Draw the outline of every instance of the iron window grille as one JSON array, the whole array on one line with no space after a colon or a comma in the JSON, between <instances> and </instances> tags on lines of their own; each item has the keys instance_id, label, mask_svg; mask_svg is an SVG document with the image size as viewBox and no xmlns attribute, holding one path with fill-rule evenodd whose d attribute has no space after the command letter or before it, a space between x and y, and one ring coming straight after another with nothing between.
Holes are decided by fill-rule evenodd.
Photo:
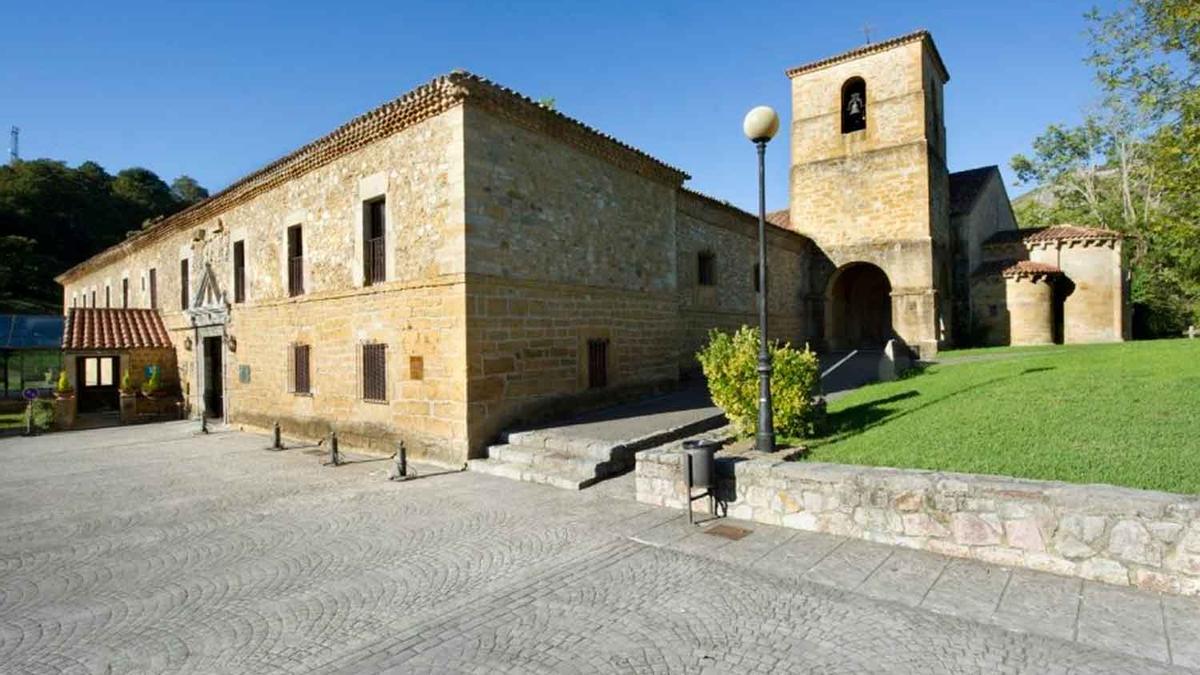
<instances>
[{"instance_id":1,"label":"iron window grille","mask_svg":"<svg viewBox=\"0 0 1200 675\"><path fill-rule=\"evenodd\" d=\"M293 297L301 295L305 292L303 276L303 241L301 225L293 225L287 229L288 251L288 284L289 296Z\"/></svg>"},{"instance_id":2,"label":"iron window grille","mask_svg":"<svg viewBox=\"0 0 1200 675\"><path fill-rule=\"evenodd\" d=\"M311 345L293 344L291 358L292 373L291 375L292 393L299 394L311 394Z\"/></svg>"},{"instance_id":3,"label":"iron window grille","mask_svg":"<svg viewBox=\"0 0 1200 675\"><path fill-rule=\"evenodd\" d=\"M241 303L245 301L245 241L238 241L234 243L233 254L234 277L233 281L234 289L234 303Z\"/></svg>"},{"instance_id":4,"label":"iron window grille","mask_svg":"<svg viewBox=\"0 0 1200 675\"><path fill-rule=\"evenodd\" d=\"M386 252L385 241L386 203L384 198L364 202L363 245L364 285L370 285L386 281Z\"/></svg>"},{"instance_id":5,"label":"iron window grille","mask_svg":"<svg viewBox=\"0 0 1200 675\"><path fill-rule=\"evenodd\" d=\"M588 354L588 385L590 389L594 389L606 387L608 383L608 353L609 341L605 339L592 339L587 342Z\"/></svg>"},{"instance_id":6,"label":"iron window grille","mask_svg":"<svg viewBox=\"0 0 1200 675\"><path fill-rule=\"evenodd\" d=\"M387 371L386 344L378 343L363 343L361 347L361 367L362 399L366 401L381 402L387 402Z\"/></svg>"},{"instance_id":7,"label":"iron window grille","mask_svg":"<svg viewBox=\"0 0 1200 675\"><path fill-rule=\"evenodd\" d=\"M187 310L189 307L189 262L186 258L180 261L180 301L182 310Z\"/></svg>"}]
</instances>

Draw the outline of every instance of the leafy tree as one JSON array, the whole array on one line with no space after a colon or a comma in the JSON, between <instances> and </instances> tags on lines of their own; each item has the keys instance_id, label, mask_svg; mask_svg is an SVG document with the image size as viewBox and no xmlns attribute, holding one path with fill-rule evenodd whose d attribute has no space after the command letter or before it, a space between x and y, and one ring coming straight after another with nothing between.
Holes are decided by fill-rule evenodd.
<instances>
[{"instance_id":1,"label":"leafy tree","mask_svg":"<svg viewBox=\"0 0 1200 675\"><path fill-rule=\"evenodd\" d=\"M1185 326L1200 319L1200 200L1194 189L1200 182L1200 95L1197 84L1200 67L1200 6L1192 0L1135 0L1107 15L1094 10L1085 16L1092 49L1087 61L1094 69L1099 98L1078 126L1052 125L1033 142L1033 156L1016 155L1011 162L1020 182L1045 186L1053 197L1047 204L1031 199L1016 210L1022 226L1069 222L1114 229L1126 235L1125 251L1132 272L1131 291L1140 319L1135 325L1143 335L1177 334Z\"/></svg>"},{"instance_id":2,"label":"leafy tree","mask_svg":"<svg viewBox=\"0 0 1200 675\"><path fill-rule=\"evenodd\" d=\"M203 200L209 197L209 192L204 188L192 177L185 175L181 175L174 180L171 185L171 193L179 203L190 206Z\"/></svg>"},{"instance_id":3,"label":"leafy tree","mask_svg":"<svg viewBox=\"0 0 1200 675\"><path fill-rule=\"evenodd\" d=\"M0 312L55 312L62 309L61 289L52 277L98 252L123 240L128 231L137 229L148 219L176 212L187 205L153 172L141 168L127 169L114 177L94 162L84 162L74 169L59 161L40 159L0 166ZM194 195L205 191L195 184Z\"/></svg>"}]
</instances>

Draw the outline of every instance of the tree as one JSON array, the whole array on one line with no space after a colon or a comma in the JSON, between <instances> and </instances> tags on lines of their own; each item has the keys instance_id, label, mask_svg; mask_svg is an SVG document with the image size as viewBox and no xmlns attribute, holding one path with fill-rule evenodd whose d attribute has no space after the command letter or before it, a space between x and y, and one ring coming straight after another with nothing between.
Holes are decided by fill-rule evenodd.
<instances>
[{"instance_id":1,"label":"tree","mask_svg":"<svg viewBox=\"0 0 1200 675\"><path fill-rule=\"evenodd\" d=\"M1085 16L1092 49L1087 61L1094 69L1099 99L1078 126L1052 125L1033 142L1033 156L1016 155L1011 162L1020 182L1045 186L1053 197L1048 204L1029 201L1016 211L1022 226L1072 222L1118 230L1127 236L1125 250L1132 274L1131 290L1143 335L1177 334L1186 324L1200 320L1200 215L1194 186L1200 184L1200 96L1196 85L1200 70L1200 7L1191 0L1136 0L1107 15L1094 10Z\"/></svg>"},{"instance_id":2,"label":"tree","mask_svg":"<svg viewBox=\"0 0 1200 675\"><path fill-rule=\"evenodd\" d=\"M134 167L120 171L112 183L112 192L123 204L127 220L140 224L153 217L172 214L182 207L165 182L150 170L139 167Z\"/></svg>"},{"instance_id":3,"label":"tree","mask_svg":"<svg viewBox=\"0 0 1200 675\"><path fill-rule=\"evenodd\" d=\"M190 206L199 202L209 197L209 192L204 188L192 177L185 175L181 175L174 180L171 185L171 193L179 203Z\"/></svg>"}]
</instances>

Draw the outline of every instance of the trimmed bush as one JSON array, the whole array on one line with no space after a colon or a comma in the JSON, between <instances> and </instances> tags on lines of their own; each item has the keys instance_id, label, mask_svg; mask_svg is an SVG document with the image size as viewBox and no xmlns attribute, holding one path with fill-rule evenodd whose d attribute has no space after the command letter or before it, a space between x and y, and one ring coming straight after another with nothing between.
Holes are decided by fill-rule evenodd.
<instances>
[{"instance_id":1,"label":"trimmed bush","mask_svg":"<svg viewBox=\"0 0 1200 675\"><path fill-rule=\"evenodd\" d=\"M37 399L32 402L33 409L32 412L32 420L34 428L41 431L49 430L53 424L54 420L54 408L53 404L50 400L42 399Z\"/></svg>"},{"instance_id":2,"label":"trimmed bush","mask_svg":"<svg viewBox=\"0 0 1200 675\"><path fill-rule=\"evenodd\" d=\"M713 329L709 334L709 342L696 356L700 363L714 403L723 410L738 433L745 436L755 434L758 412L758 376L757 369L759 330L744 326L732 335ZM770 347L773 370L771 382L773 419L776 433L786 437L805 438L816 435L819 410L814 398L819 391L819 366L817 356L807 349L800 351L787 344L772 343Z\"/></svg>"},{"instance_id":3,"label":"trimmed bush","mask_svg":"<svg viewBox=\"0 0 1200 675\"><path fill-rule=\"evenodd\" d=\"M143 395L150 396L159 391L161 387L160 369L156 366L153 366L150 378L142 384Z\"/></svg>"}]
</instances>

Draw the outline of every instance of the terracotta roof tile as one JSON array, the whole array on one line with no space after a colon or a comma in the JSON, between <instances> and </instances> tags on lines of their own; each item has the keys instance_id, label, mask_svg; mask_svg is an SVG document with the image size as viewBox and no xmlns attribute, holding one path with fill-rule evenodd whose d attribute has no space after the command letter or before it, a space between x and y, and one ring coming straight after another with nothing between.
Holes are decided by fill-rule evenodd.
<instances>
[{"instance_id":1,"label":"terracotta roof tile","mask_svg":"<svg viewBox=\"0 0 1200 675\"><path fill-rule=\"evenodd\" d=\"M982 263L972 275L977 277L992 276L999 276L1010 278L1025 276L1041 276L1061 274L1061 270L1055 265L1027 260L999 260Z\"/></svg>"},{"instance_id":2,"label":"terracotta roof tile","mask_svg":"<svg viewBox=\"0 0 1200 675\"><path fill-rule=\"evenodd\" d=\"M63 333L62 349L69 350L123 349L145 348L172 348L170 338L158 310L145 309L70 308Z\"/></svg>"},{"instance_id":3,"label":"terracotta roof tile","mask_svg":"<svg viewBox=\"0 0 1200 675\"><path fill-rule=\"evenodd\" d=\"M177 230L198 225L307 172L325 165L342 156L469 101L524 127L543 133L640 174L677 185L690 177L685 172L592 127L538 103L529 98L480 76L463 71L456 71L419 86L399 97L349 121L328 134L237 180L211 197L161 221L62 273L56 279L61 283L115 256Z\"/></svg>"},{"instance_id":4,"label":"terracotta roof tile","mask_svg":"<svg viewBox=\"0 0 1200 675\"><path fill-rule=\"evenodd\" d=\"M991 236L984 245L1000 245L1018 243L1032 243L1056 241L1107 241L1123 239L1123 235L1113 230L1072 225L1057 225L1047 227L1000 231Z\"/></svg>"},{"instance_id":5,"label":"terracotta roof tile","mask_svg":"<svg viewBox=\"0 0 1200 675\"><path fill-rule=\"evenodd\" d=\"M949 81L949 74L929 32L922 29L877 43L872 43L829 57L787 69L785 73L789 78L802 73L846 61L866 55L883 51L910 42L919 40L925 41L932 53L936 64L941 71L944 81Z\"/></svg>"}]
</instances>

